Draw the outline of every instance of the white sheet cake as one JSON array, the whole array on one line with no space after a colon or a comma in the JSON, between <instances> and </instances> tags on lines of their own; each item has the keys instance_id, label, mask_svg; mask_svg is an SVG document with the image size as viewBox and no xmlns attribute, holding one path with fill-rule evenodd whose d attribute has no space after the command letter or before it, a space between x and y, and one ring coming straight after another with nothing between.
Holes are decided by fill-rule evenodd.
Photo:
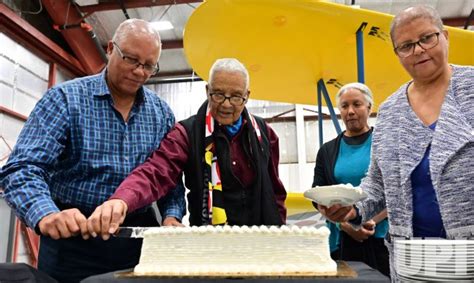
<instances>
[{"instance_id":1,"label":"white sheet cake","mask_svg":"<svg viewBox=\"0 0 474 283\"><path fill-rule=\"evenodd\" d=\"M134 275L177 276L288 276L335 275L337 271L337 265L330 257L328 239L330 231L325 227L318 228L310 227L284 226L280 227L274 226L269 227L263 226L242 227L234 226L202 226L200 227L160 227L150 229L145 232L140 261L134 270Z\"/></svg>"}]
</instances>

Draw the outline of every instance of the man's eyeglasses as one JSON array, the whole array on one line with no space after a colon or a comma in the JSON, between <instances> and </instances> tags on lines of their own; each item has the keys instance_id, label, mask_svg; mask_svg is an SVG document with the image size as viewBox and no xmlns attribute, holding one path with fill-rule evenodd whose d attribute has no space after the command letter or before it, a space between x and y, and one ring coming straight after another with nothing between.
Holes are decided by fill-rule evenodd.
<instances>
[{"instance_id":1,"label":"man's eyeglasses","mask_svg":"<svg viewBox=\"0 0 474 283\"><path fill-rule=\"evenodd\" d=\"M423 49L426 50L433 48L439 43L439 38L440 32L436 32L429 34L422 37L417 41L403 44L395 48L394 49L395 53L402 58L405 58L413 54L415 49L415 46L418 45Z\"/></svg>"},{"instance_id":2,"label":"man's eyeglasses","mask_svg":"<svg viewBox=\"0 0 474 283\"><path fill-rule=\"evenodd\" d=\"M159 71L159 67L158 63L155 65L148 64L144 64L140 63L138 59L132 57L126 56L123 53L119 46L114 42L113 41L113 45L118 48L117 49L121 58L123 59L123 61L129 65L133 66L137 68L141 66L143 67L144 71L150 74L155 74Z\"/></svg>"},{"instance_id":3,"label":"man's eyeglasses","mask_svg":"<svg viewBox=\"0 0 474 283\"><path fill-rule=\"evenodd\" d=\"M227 96L221 93L211 93L209 94L212 100L216 103L224 103L225 100L228 99L231 105L236 106L240 106L244 104L244 103L247 99L243 97L239 96Z\"/></svg>"}]
</instances>

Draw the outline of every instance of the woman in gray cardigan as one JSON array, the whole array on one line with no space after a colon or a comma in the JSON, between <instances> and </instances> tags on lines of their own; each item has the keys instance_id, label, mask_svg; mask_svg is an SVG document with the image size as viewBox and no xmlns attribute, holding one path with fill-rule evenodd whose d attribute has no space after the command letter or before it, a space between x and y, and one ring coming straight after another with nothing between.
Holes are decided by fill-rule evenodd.
<instances>
[{"instance_id":1,"label":"woman in gray cardigan","mask_svg":"<svg viewBox=\"0 0 474 283\"><path fill-rule=\"evenodd\" d=\"M355 224L362 223L387 207L390 227L389 232L390 236L386 243L391 251L391 264L392 279L397 280L391 239L395 237L417 237L472 238L474 232L474 149L474 68L470 66L458 66L448 64L448 32L444 29L438 13L432 8L425 6L416 6L403 11L394 18L391 28L391 36L395 51L401 63L413 80L404 85L386 100L380 108L373 136L371 162L367 176L361 183L362 188L370 196L364 201L359 203L354 207L342 207L338 205L322 209L322 213L334 221L350 221Z\"/></svg>"}]
</instances>

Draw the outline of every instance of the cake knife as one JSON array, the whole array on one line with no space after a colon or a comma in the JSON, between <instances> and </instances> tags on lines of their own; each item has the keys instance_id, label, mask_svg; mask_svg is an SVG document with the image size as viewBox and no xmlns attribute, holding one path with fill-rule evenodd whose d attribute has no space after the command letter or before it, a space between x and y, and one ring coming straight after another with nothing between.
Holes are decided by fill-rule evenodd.
<instances>
[{"instance_id":1,"label":"cake knife","mask_svg":"<svg viewBox=\"0 0 474 283\"><path fill-rule=\"evenodd\" d=\"M154 227L119 227L115 233L114 232L113 236L123 238L143 238L143 235L145 231Z\"/></svg>"}]
</instances>

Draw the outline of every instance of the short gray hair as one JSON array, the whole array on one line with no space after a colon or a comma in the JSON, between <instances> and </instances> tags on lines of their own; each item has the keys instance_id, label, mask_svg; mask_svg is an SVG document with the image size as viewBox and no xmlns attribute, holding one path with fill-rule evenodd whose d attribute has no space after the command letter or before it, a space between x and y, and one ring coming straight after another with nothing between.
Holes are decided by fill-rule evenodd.
<instances>
[{"instance_id":1,"label":"short gray hair","mask_svg":"<svg viewBox=\"0 0 474 283\"><path fill-rule=\"evenodd\" d=\"M249 74L245 66L238 60L234 58L220 58L222 59L217 59L212 66L209 72L209 79L208 83L212 86L212 81L215 73L219 71L232 72L240 72L243 76L245 80L245 87L247 91L249 87Z\"/></svg>"},{"instance_id":2,"label":"short gray hair","mask_svg":"<svg viewBox=\"0 0 474 283\"><path fill-rule=\"evenodd\" d=\"M394 44L394 48L395 46L394 32L396 28L412 21L419 18L427 19L431 21L435 26L439 28L440 32L444 30L443 23L439 14L436 9L430 6L426 5L419 5L410 7L398 13L394 18L391 23L390 30L390 34L393 46Z\"/></svg>"},{"instance_id":3,"label":"short gray hair","mask_svg":"<svg viewBox=\"0 0 474 283\"><path fill-rule=\"evenodd\" d=\"M137 34L137 33L151 36L156 39L159 46L161 46L161 41L159 33L156 29L152 27L150 23L144 20L140 19L129 19L124 21L119 25L114 34L112 40L113 42L120 43L130 34Z\"/></svg>"},{"instance_id":4,"label":"short gray hair","mask_svg":"<svg viewBox=\"0 0 474 283\"><path fill-rule=\"evenodd\" d=\"M340 98L343 94L347 92L348 90L353 89L359 90L363 95L364 93L364 98L371 108L374 102L373 100L373 96L372 92L369 87L362 83L356 82L352 82L354 83L349 83L340 88L335 97L336 101L336 105L339 106Z\"/></svg>"}]
</instances>

